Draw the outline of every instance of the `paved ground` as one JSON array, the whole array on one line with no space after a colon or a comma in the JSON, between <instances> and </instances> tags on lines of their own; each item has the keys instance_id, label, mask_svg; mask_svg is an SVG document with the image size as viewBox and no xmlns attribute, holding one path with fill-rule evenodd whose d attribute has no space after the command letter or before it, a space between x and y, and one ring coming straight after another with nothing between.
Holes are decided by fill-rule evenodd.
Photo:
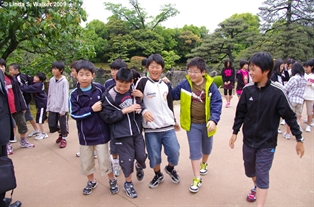
<instances>
[{"instance_id":1,"label":"paved ground","mask_svg":"<svg viewBox=\"0 0 314 207\"><path fill-rule=\"evenodd\" d=\"M193 176L188 155L188 148L186 135L183 130L177 133L181 148L179 164L176 169L181 177L181 183L176 185L171 182L169 177L165 174L165 180L157 189L150 189L148 185L154 174L148 167L145 171L145 178L141 181L134 180L135 187L138 193L138 198L134 199L128 198L123 190L123 175L118 176L118 184L121 191L116 195L110 195L108 187L108 178L100 176L99 172L95 173L100 185L89 196L83 196L82 191L86 184L86 178L80 174L80 161L75 155L79 148L76 127L74 119L69 121L70 133L68 140L68 146L61 150L55 142L57 134L50 134L48 139L38 141L31 138L30 142L37 144L34 149L21 149L17 143L13 144L14 154L10 156L14 161L18 186L14 193L13 200L21 200L24 207L36 207L61 206L65 207L114 206L132 207L163 206L256 206L246 201L246 195L252 186L251 180L245 177L243 168L241 148L243 135L239 134L235 149L231 150L227 144L233 130L231 130L237 99L233 98L230 109L224 107L218 131L214 138L214 148L209 160L209 173L203 177L203 185L197 194L190 193L188 189ZM286 140L279 134L278 141L278 146L270 176L270 187L266 206L314 206L314 151L313 132L305 134L306 141L305 145L306 151L304 156L301 160L295 153L295 140ZM175 109L179 119L179 104ZM166 163L166 158L163 156L163 167ZM283 132L285 127L281 126ZM302 123L303 128L306 126Z\"/></svg>"}]
</instances>

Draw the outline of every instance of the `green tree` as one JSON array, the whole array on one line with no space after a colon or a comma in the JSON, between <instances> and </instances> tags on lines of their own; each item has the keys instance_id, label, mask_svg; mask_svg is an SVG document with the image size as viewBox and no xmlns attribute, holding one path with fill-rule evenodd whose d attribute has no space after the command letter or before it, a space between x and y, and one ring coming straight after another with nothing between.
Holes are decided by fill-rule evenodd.
<instances>
[{"instance_id":1,"label":"green tree","mask_svg":"<svg viewBox=\"0 0 314 207\"><path fill-rule=\"evenodd\" d=\"M154 17L148 16L147 12L141 7L138 1L139 0L129 0L130 5L131 3L132 9L129 9L125 7L120 4L116 4L108 2L103 3L105 4L105 9L112 12L115 18L121 20L125 21L130 29L150 29L152 30L161 23L164 22L171 17L176 16L179 12L173 5L169 4L163 5L160 9L160 13ZM151 21L147 22L145 21L152 19Z\"/></svg>"},{"instance_id":2,"label":"green tree","mask_svg":"<svg viewBox=\"0 0 314 207\"><path fill-rule=\"evenodd\" d=\"M175 61L179 60L180 58L180 56L176 55L174 51L162 51L161 54L164 60L165 64L165 69L168 70L172 68L174 65L175 67Z\"/></svg>"}]
</instances>

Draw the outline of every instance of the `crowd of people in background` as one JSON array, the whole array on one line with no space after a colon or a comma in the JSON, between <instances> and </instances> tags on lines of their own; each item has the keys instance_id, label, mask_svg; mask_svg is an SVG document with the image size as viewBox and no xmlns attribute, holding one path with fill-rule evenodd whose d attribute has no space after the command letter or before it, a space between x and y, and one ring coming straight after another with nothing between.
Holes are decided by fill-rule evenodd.
<instances>
[{"instance_id":1,"label":"crowd of people in background","mask_svg":"<svg viewBox=\"0 0 314 207\"><path fill-rule=\"evenodd\" d=\"M97 159L102 177L108 175L111 194L117 194L119 190L117 179L122 169L124 177L123 191L131 198L139 197L131 179L135 168L136 180L142 180L144 176L145 162L147 157L155 175L149 184L149 188L157 188L164 180L161 164L161 150L163 146L168 161L163 170L175 184L180 183L180 177L175 168L178 164L180 147L175 131L180 129L174 114L173 100L180 100L180 106L185 112L180 114L180 127L186 130L193 176L189 190L193 193L197 193L202 185L202 177L208 173L208 159L213 147L213 138L222 110L222 97L212 78L206 72L206 63L204 59L196 57L187 62L187 76L173 89L168 79L162 77L164 62L162 55L154 54L142 60L146 73L143 77L135 70L130 70L124 61L117 59L110 64L112 78L106 81L104 85L93 82L96 70L94 64L87 60L77 60L70 65L72 75L77 81L76 87L70 94L68 80L64 75L65 63L57 61L51 65L53 77L49 80L48 94L45 90L46 74L39 72L33 77L22 73L19 65L15 63L9 65L6 71L6 60L0 58L0 67L4 75L4 80L14 133L5 145L6 154L11 156L14 152L11 143L19 141L20 147L30 149L36 146L28 141L29 136L39 140L49 138L44 126L48 122L49 133L57 133L56 142L60 148L66 148L69 131L68 124L69 115L76 120L80 147L76 156L80 158L82 175L87 176L87 184L82 191L84 195L90 194L97 186L95 175L95 157ZM259 199L259 205L263 206L266 200L268 185L268 174L272 162L278 134L282 132L278 125L287 123L287 128L282 137L289 139L294 135L298 141L297 151L302 158L304 151L301 134L303 130L300 125L302 110L306 108L306 132L311 132L311 127L314 127L313 111L314 93L314 58L303 63L289 59L285 61L279 59L273 60L268 53L255 53L249 61L241 60L237 71L231 60L227 59L221 72L223 85L223 94L226 100L226 108L230 107L234 88L239 100L237 107L230 145L232 149L239 130L243 123L245 172L253 181L254 187L247 196L249 203ZM262 115L260 120L251 119L255 115L250 102L268 104L267 113L271 120L275 120L268 129L276 128L276 133L266 131L261 127L265 125L266 116ZM256 135L259 140L258 145L251 145L252 141L250 137L254 124L260 125L254 130L265 131L263 135ZM269 161L267 166L252 167L264 156ZM32 96L37 110L35 120L30 111ZM271 106L270 96L279 96L278 105ZM26 136L28 131L27 120L34 130ZM263 100L254 95L261 93ZM263 149L270 149L269 153L264 153ZM256 158L253 153L262 152ZM16 128L19 135L16 137Z\"/></svg>"}]
</instances>

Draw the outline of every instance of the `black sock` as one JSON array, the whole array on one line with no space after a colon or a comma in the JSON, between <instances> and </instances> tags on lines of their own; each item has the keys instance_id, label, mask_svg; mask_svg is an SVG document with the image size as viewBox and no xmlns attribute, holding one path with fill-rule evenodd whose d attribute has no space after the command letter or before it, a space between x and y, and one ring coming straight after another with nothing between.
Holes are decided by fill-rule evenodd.
<instances>
[{"instance_id":1,"label":"black sock","mask_svg":"<svg viewBox=\"0 0 314 207\"><path fill-rule=\"evenodd\" d=\"M155 171L155 175L159 175L157 176L161 175L161 173L159 169L158 171Z\"/></svg>"},{"instance_id":2,"label":"black sock","mask_svg":"<svg viewBox=\"0 0 314 207\"><path fill-rule=\"evenodd\" d=\"M167 165L167 170L170 172L172 172L174 168L174 166Z\"/></svg>"}]
</instances>

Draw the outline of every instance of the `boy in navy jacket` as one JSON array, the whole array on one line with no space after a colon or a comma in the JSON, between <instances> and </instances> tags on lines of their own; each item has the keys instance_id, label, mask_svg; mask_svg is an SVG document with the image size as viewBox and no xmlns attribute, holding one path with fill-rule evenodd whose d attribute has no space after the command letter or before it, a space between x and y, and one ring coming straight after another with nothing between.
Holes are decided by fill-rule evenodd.
<instances>
[{"instance_id":1,"label":"boy in navy jacket","mask_svg":"<svg viewBox=\"0 0 314 207\"><path fill-rule=\"evenodd\" d=\"M108 145L110 138L108 125L103 121L98 112L102 109L101 98L104 88L99 84L92 83L92 81L95 76L95 66L90 62L86 60L82 60L76 65L77 73L77 79L78 81L77 88L72 91L70 95L70 114L72 118L76 120L80 147L81 171L82 174L87 176L88 180L87 185L83 190L83 195L89 195L93 189L97 187L97 182L94 176L95 169L94 150L97 152L100 171L102 176L108 175L111 194L116 194L119 190L116 179L112 171Z\"/></svg>"}]
</instances>

